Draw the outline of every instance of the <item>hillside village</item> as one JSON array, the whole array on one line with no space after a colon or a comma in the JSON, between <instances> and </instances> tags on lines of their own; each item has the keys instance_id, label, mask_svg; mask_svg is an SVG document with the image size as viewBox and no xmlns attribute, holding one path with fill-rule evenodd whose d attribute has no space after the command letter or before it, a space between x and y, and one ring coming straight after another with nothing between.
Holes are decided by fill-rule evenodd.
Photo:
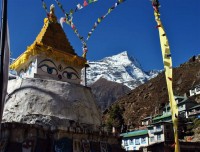
<instances>
[{"instance_id":1,"label":"hillside village","mask_svg":"<svg viewBox=\"0 0 200 152\"><path fill-rule=\"evenodd\" d=\"M155 144L163 144L167 146L159 146L159 148L163 147L163 149L159 151L164 151L164 149L172 149L173 147L174 142L173 131L173 127L170 108L169 104L168 104L163 107L163 109L162 114L153 117L149 116L141 120L141 121L140 127L133 131L129 130L125 133L123 133L119 136L122 136L122 145L127 151L132 150L138 150L144 147L149 150L154 148ZM182 96L175 96L175 99L177 103L179 112L179 137L180 141L185 142L198 142L194 147L190 147L183 149L181 146L182 150L190 150L194 149L198 145L200 140L200 135L196 135L196 137L189 127L194 126L191 128L200 130L200 104L196 103L197 102L192 101L186 97ZM200 86L195 86L194 90L190 90L190 97L194 95L200 95ZM154 151L158 151L156 150L154 149Z\"/></svg>"},{"instance_id":2,"label":"hillside village","mask_svg":"<svg viewBox=\"0 0 200 152\"><path fill-rule=\"evenodd\" d=\"M122 141L122 146L128 151L135 150L139 150L143 149L157 151L159 151L154 148L161 147L169 150L173 148L174 141L173 140L173 126L171 122L171 113L168 100L167 100L166 91L163 86L163 72L156 77L150 80L146 83L142 85L131 91L124 96L120 97L113 105L104 112L104 117L107 127L115 126L115 132L121 133ZM200 63L199 56L192 58L187 62L174 69L174 89L177 94L175 97L178 106L179 114L178 121L179 119L179 138L181 145L182 150L191 150L197 148L200 141L200 119L199 121L200 113L200 82L199 75ZM120 113L116 113L115 109L121 109ZM117 122L121 121L124 125L122 126L117 123ZM194 74L189 77L189 73L193 73ZM159 93L154 92L159 90ZM165 146L158 146L160 145L167 145ZM192 143L189 146L188 143ZM163 152L163 149L159 150ZM182 83L179 82L186 82Z\"/></svg>"}]
</instances>

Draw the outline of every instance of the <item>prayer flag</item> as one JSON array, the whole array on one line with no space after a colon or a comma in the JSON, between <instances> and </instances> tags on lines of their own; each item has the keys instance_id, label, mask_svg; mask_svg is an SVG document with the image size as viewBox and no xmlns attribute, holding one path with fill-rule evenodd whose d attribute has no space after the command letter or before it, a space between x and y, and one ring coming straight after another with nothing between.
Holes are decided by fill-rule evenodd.
<instances>
[{"instance_id":1,"label":"prayer flag","mask_svg":"<svg viewBox=\"0 0 200 152\"><path fill-rule=\"evenodd\" d=\"M80 3L78 4L77 5L77 9L79 10L83 8L83 7Z\"/></svg>"},{"instance_id":2,"label":"prayer flag","mask_svg":"<svg viewBox=\"0 0 200 152\"><path fill-rule=\"evenodd\" d=\"M165 71L166 82L167 84L168 93L170 104L171 111L172 115L172 119L174 132L174 141L176 142L175 147L175 152L179 152L180 150L178 136L178 109L177 104L174 98L172 83L173 77L172 72L172 61L171 57L166 58L166 55L170 55L170 50L167 37L165 33L165 31L162 25L161 18L160 20L160 15L158 11L158 9L154 9L154 13L156 22L157 22L157 26L160 26L160 28L158 28L160 40L162 55ZM151 2L158 2L158 0L154 0ZM160 5L158 4L152 4L155 5Z\"/></svg>"},{"instance_id":3,"label":"prayer flag","mask_svg":"<svg viewBox=\"0 0 200 152\"><path fill-rule=\"evenodd\" d=\"M83 5L84 7L88 5L87 1L85 0L84 1Z\"/></svg>"},{"instance_id":4,"label":"prayer flag","mask_svg":"<svg viewBox=\"0 0 200 152\"><path fill-rule=\"evenodd\" d=\"M88 0L89 4L97 1L98 0Z\"/></svg>"}]
</instances>

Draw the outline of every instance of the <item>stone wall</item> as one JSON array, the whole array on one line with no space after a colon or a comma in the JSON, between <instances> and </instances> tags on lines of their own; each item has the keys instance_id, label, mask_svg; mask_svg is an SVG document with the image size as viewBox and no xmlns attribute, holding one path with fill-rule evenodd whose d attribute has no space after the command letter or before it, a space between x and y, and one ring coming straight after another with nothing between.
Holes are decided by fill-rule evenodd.
<instances>
[{"instance_id":1,"label":"stone wall","mask_svg":"<svg viewBox=\"0 0 200 152\"><path fill-rule=\"evenodd\" d=\"M34 125L30 125L18 123L3 123L2 126L2 133L0 142L1 144L0 151L11 152L69 152L119 152L124 150L120 146L120 141L118 137L111 134L108 134L104 132L86 132L78 131L75 127L71 130L66 131L60 130L51 130L50 128L46 130L42 126Z\"/></svg>"}]
</instances>

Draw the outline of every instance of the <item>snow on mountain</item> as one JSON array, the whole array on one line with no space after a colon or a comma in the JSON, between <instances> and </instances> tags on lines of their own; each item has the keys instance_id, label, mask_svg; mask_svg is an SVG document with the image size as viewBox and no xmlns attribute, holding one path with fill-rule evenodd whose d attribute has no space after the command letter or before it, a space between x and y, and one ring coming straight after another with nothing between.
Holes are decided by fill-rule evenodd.
<instances>
[{"instance_id":1,"label":"snow on mountain","mask_svg":"<svg viewBox=\"0 0 200 152\"><path fill-rule=\"evenodd\" d=\"M127 53L127 51L122 52L122 53L108 57L98 61L90 61L88 62L90 67L88 68L87 69L87 81L89 85L90 85L95 82L100 78L104 78L110 81L121 83L127 86L132 89L133 89L140 85L144 83L148 80L156 76L159 72L160 71L153 70L149 72L147 72L143 71L141 66L139 62L133 57L130 57Z\"/></svg>"}]
</instances>

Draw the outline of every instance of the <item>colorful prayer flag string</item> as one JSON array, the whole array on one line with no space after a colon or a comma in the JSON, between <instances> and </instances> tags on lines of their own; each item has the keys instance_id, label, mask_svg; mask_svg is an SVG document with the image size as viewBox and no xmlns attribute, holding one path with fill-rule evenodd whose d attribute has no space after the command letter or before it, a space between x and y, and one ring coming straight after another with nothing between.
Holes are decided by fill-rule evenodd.
<instances>
[{"instance_id":1,"label":"colorful prayer flag string","mask_svg":"<svg viewBox=\"0 0 200 152\"><path fill-rule=\"evenodd\" d=\"M84 8L90 4L98 1L99 0L87 0L89 1L85 0L84 1L82 5L79 3L76 5L76 7L73 11L72 15L76 12L82 9L83 8Z\"/></svg>"},{"instance_id":2,"label":"colorful prayer flag string","mask_svg":"<svg viewBox=\"0 0 200 152\"><path fill-rule=\"evenodd\" d=\"M172 119L174 130L175 146L175 152L179 152L180 150L179 146L178 133L178 109L177 104L174 98L173 90L172 85L173 78L172 77L172 60L169 46L168 41L166 34L164 30L164 28L161 21L159 11L160 4L159 4L158 0L152 0L152 4L154 11L155 20L156 20L159 33L160 40L162 53L163 62L164 64L165 74L167 85L169 98L171 111L172 115Z\"/></svg>"},{"instance_id":3,"label":"colorful prayer flag string","mask_svg":"<svg viewBox=\"0 0 200 152\"><path fill-rule=\"evenodd\" d=\"M86 41L88 41L91 36L96 28L102 21L109 14L119 5L125 1L126 0L117 0L117 2L110 8L108 10L106 14L98 18L96 22L94 24L92 28L88 33L87 35L87 39L85 41L84 37L79 34L78 30L73 22L73 14L78 11L92 3L99 1L97 0L83 0L83 4L82 5L79 3L77 4L75 9L71 9L68 14L63 7L63 5L58 1L60 0L55 0L57 4L62 11L65 15L65 17L60 18L60 22L62 27L64 22L68 24L69 25L80 40L83 46L83 57L86 57L86 52L87 54L88 50L87 46ZM48 14L48 11L45 3L44 0L42 0L43 6L43 7Z\"/></svg>"},{"instance_id":4,"label":"colorful prayer flag string","mask_svg":"<svg viewBox=\"0 0 200 152\"><path fill-rule=\"evenodd\" d=\"M70 9L69 13L67 13L64 9L62 5L59 1L60 0L55 0L57 4L65 15L65 18L66 16L67 20L71 20L71 22L73 18L73 14L78 11L82 9L83 8L84 8L90 4L99 1L97 0L88 0L88 3L87 0L84 0L83 4L82 5L79 3L77 4L75 9Z\"/></svg>"},{"instance_id":5,"label":"colorful prayer flag string","mask_svg":"<svg viewBox=\"0 0 200 152\"><path fill-rule=\"evenodd\" d=\"M62 17L60 20L61 25L63 25L64 21L65 22L69 25L80 40L83 46L82 48L83 50L83 55L82 55L85 59L86 57L86 55L88 50L86 42L84 39L84 37L80 35L75 25L72 20L73 20L73 14L79 10L87 6L91 3L98 1L96 0L89 0L89 2L88 2L85 0L84 1L83 5L79 4L81 3L77 4L77 5L74 11L72 8L69 13L66 13L66 12L63 7L61 3L57 0L55 0L57 4L65 15L65 18Z\"/></svg>"},{"instance_id":6,"label":"colorful prayer flag string","mask_svg":"<svg viewBox=\"0 0 200 152\"><path fill-rule=\"evenodd\" d=\"M101 23L103 19L104 19L118 6L122 3L126 1L124 0L117 0L117 2L115 2L115 4L110 8L108 10L106 14L98 18L96 22L94 24L92 28L88 33L87 39L86 40L88 41L92 34L95 30L96 28L99 24L100 23Z\"/></svg>"},{"instance_id":7,"label":"colorful prayer flag string","mask_svg":"<svg viewBox=\"0 0 200 152\"><path fill-rule=\"evenodd\" d=\"M40 0L42 1L42 5L47 14L47 17L49 13L45 2L43 1L45 0Z\"/></svg>"}]
</instances>

